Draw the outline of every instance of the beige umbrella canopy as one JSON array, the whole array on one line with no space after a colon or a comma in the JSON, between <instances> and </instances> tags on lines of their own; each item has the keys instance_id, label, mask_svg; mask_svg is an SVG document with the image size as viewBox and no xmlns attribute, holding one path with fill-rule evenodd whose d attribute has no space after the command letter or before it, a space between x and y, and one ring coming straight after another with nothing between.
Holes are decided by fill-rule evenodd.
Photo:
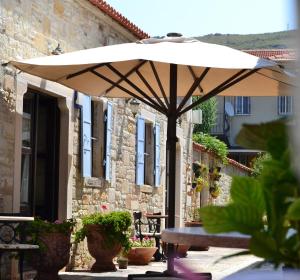
<instances>
[{"instance_id":1,"label":"beige umbrella canopy","mask_svg":"<svg viewBox=\"0 0 300 280\"><path fill-rule=\"evenodd\" d=\"M276 63L243 52L219 45L204 43L196 40L179 37L171 37L164 39L146 39L139 42L108 46L68 53L56 56L51 56L19 61L11 61L10 63L22 71L59 83L78 91L91 95L111 97L135 97L167 116L168 120L167 147L168 176L167 180L169 227L174 227L175 199L176 127L176 120L180 115L209 98L218 94L229 96L274 96L287 94L293 86L290 79ZM199 100L191 105L186 104L192 95L201 96ZM182 97L181 103L177 106L177 97Z\"/></svg>"}]
</instances>

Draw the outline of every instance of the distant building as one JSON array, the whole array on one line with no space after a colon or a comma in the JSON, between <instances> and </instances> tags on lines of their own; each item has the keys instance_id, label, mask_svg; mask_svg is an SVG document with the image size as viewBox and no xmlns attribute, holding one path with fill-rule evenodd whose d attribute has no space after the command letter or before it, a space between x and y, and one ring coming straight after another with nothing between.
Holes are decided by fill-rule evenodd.
<instances>
[{"instance_id":1,"label":"distant building","mask_svg":"<svg viewBox=\"0 0 300 280\"><path fill-rule=\"evenodd\" d=\"M290 116L293 112L293 96L265 97L245 97L241 96L233 97L227 97L217 96L218 103L217 120L216 125L211 129L211 134L226 142L229 147L229 157L245 165L250 166L252 159L256 156L258 151L245 149L236 144L235 139L241 128L244 123L252 124L257 123L266 122L280 118ZM244 50L248 53L262 58L274 60L285 68L286 71L294 71L295 67L296 55L295 50L287 49L262 49L258 50Z\"/></svg>"}]
</instances>

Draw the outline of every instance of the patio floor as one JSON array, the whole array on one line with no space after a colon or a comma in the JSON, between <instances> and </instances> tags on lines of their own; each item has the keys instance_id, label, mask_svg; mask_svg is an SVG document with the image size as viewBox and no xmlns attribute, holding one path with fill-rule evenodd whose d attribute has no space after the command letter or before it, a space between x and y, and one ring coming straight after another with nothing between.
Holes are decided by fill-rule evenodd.
<instances>
[{"instance_id":1,"label":"patio floor","mask_svg":"<svg viewBox=\"0 0 300 280\"><path fill-rule=\"evenodd\" d=\"M253 256L241 256L227 259L217 263L214 262L223 256L224 256L241 251L240 249L233 249L212 247L207 251L189 251L187 257L179 260L195 272L211 272L214 280L218 280L242 270L251 269L255 263L261 260ZM126 269L113 272L103 273L75 272L66 272L59 274L63 280L92 280L96 279L117 280L122 280L127 279L128 274L142 274L149 270L154 271L164 271L166 268L166 263L162 262L152 262L146 266L135 266L131 265ZM160 278L154 278L158 280Z\"/></svg>"}]
</instances>

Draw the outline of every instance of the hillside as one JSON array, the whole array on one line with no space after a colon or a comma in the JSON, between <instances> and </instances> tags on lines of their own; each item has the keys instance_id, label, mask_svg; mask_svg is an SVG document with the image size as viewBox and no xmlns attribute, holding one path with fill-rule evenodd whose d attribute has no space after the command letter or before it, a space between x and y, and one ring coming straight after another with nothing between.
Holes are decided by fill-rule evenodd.
<instances>
[{"instance_id":1,"label":"hillside","mask_svg":"<svg viewBox=\"0 0 300 280\"><path fill-rule=\"evenodd\" d=\"M196 39L204 42L213 43L224 45L237 49L281 49L292 48L293 38L295 38L295 31L283 31L281 32L259 34L240 35L234 34L222 34L218 33L214 34L210 34L203 36L196 37Z\"/></svg>"}]
</instances>

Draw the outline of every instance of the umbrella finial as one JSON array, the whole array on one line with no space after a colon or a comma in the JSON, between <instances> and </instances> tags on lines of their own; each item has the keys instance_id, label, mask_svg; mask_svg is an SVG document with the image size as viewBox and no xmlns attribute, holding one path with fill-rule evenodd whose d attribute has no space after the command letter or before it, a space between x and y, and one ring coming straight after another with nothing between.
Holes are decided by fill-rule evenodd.
<instances>
[{"instance_id":1,"label":"umbrella finial","mask_svg":"<svg viewBox=\"0 0 300 280\"><path fill-rule=\"evenodd\" d=\"M59 42L57 46L51 53L51 54L55 55L59 55L64 53L64 52L61 47Z\"/></svg>"},{"instance_id":2,"label":"umbrella finial","mask_svg":"<svg viewBox=\"0 0 300 280\"><path fill-rule=\"evenodd\" d=\"M180 33L174 32L170 32L169 34L168 32L166 36L169 37L180 37L184 36Z\"/></svg>"}]
</instances>

